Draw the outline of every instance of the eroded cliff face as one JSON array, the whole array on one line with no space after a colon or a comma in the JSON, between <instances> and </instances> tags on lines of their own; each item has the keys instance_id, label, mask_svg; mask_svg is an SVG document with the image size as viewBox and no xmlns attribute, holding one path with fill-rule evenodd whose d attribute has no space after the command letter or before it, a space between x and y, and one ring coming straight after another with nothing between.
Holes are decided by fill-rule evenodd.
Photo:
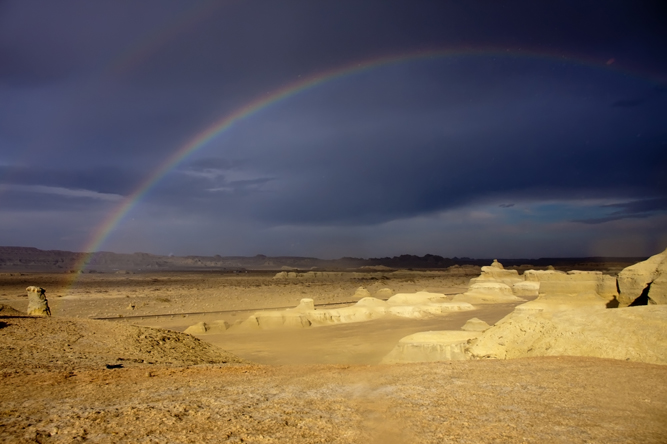
<instances>
[{"instance_id":1,"label":"eroded cliff face","mask_svg":"<svg viewBox=\"0 0 667 444\"><path fill-rule=\"evenodd\" d=\"M626 268L620 272L617 279L618 283L619 295L618 299L620 306L655 304L667 304L667 249L661 253L655 255L644 261L633 265Z\"/></svg>"},{"instance_id":2,"label":"eroded cliff face","mask_svg":"<svg viewBox=\"0 0 667 444\"><path fill-rule=\"evenodd\" d=\"M450 331L436 332L403 338L386 359L387 362L402 362L472 359L506 359L542 356L584 356L617 359L667 365L667 296L665 291L667 280L667 251L624 269L617 278L594 271L527 270L522 276L506 273L496 260L490 267L483 267L481 276L472 280L468 292L455 296L453 300L465 300L475 304L487 304L535 291L538 298L517 306L513 312L490 328L474 337L461 336L461 332Z\"/></svg>"}]
</instances>

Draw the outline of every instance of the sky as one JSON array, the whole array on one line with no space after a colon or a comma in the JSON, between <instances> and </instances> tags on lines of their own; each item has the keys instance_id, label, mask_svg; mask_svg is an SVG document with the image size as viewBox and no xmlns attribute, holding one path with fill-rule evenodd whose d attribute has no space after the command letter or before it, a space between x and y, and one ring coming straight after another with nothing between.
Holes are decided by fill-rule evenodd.
<instances>
[{"instance_id":1,"label":"sky","mask_svg":"<svg viewBox=\"0 0 667 444\"><path fill-rule=\"evenodd\" d=\"M667 14L663 1L526 1L246 0L102 0L0 0L0 245L76 251L142 252L178 255L356 257L438 254L445 257L518 258L605 256L650 256L667 248Z\"/></svg>"}]
</instances>

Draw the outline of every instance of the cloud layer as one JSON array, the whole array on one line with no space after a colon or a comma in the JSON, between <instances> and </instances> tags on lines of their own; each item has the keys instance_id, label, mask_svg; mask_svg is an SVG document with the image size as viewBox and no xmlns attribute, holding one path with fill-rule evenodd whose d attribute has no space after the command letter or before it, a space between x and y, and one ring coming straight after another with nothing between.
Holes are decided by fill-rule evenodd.
<instances>
[{"instance_id":1,"label":"cloud layer","mask_svg":"<svg viewBox=\"0 0 667 444\"><path fill-rule=\"evenodd\" d=\"M79 250L88 246L100 227L162 162L219 119L301 78L389 54L417 54L427 49L451 50L457 55L406 60L335 78L281 100L239 121L184 160L156 183L113 230L102 247L109 250L185 254L271 254L376 256L420 252L446 256L515 255L587 255L593 252L641 255L664 249L667 193L667 110L664 9L622 1L602 9L596 2L564 2L553 6L518 0L497 5L489 2L290 2L273 3L190 1L94 4L71 0L54 5L15 0L0 5L0 244ZM48 237L41 227L49 220Z\"/></svg>"}]
</instances>

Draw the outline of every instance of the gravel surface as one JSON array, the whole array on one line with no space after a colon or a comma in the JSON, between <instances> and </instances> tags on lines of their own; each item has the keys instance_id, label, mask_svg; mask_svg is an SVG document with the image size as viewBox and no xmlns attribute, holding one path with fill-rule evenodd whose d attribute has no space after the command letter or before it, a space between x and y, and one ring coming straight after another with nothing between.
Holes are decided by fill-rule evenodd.
<instances>
[{"instance_id":1,"label":"gravel surface","mask_svg":"<svg viewBox=\"0 0 667 444\"><path fill-rule=\"evenodd\" d=\"M667 435L667 367L589 358L535 358L506 361L479 361L381 366L276 366L237 365L170 368L163 367L5 375L1 387L0 439L6 442L59 442L196 443L219 442L277 443L503 443L507 442L562 443L664 443Z\"/></svg>"}]
</instances>

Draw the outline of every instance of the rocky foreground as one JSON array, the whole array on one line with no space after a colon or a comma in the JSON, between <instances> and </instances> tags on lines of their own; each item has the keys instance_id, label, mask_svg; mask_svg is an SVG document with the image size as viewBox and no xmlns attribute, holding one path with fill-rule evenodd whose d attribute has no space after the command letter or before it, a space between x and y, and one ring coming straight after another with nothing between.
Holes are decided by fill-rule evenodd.
<instances>
[{"instance_id":1,"label":"rocky foreground","mask_svg":"<svg viewBox=\"0 0 667 444\"><path fill-rule=\"evenodd\" d=\"M286 443L615 443L663 443L667 434L667 380L664 291L665 261L652 259L620 273L617 278L597 272L544 270L520 274L497 263L483 268L465 292L453 296L426 291L396 292L411 286L444 288L461 277L448 274L403 276L364 276L367 282L354 293L361 300L349 308L315 308L312 298L304 298L295 309L257 313L233 325L221 319L222 333L204 329L198 336L229 342L239 335L256 335L255 342L292 331L296 340L285 346L299 348L315 331L378 322L398 326L402 322L451 323L460 312L469 320L457 330L419 332L402 339L381 365L256 365L185 333L104 321L51 316L45 311L43 287L28 287L28 307L39 306L44 317L29 317L15 309L24 299L5 294L14 307L0 305L0 442L206 443L211 442ZM271 279L269 295L284 287L290 295L327 292L321 276L295 276L293 285L288 272L284 279ZM86 303L126 305L129 297L112 296L69 300L53 298L56 314ZM502 319L491 320L494 306L515 310ZM228 287L214 298L235 299L239 289ZM336 276L344 281L340 290L362 282L356 277ZM474 311L454 311L442 314L444 308L475 305ZM307 319L296 327L285 319ZM255 294L245 288L240 296Z\"/></svg>"},{"instance_id":2,"label":"rocky foreground","mask_svg":"<svg viewBox=\"0 0 667 444\"><path fill-rule=\"evenodd\" d=\"M0 387L3 408L0 418L0 439L5 442L209 443L214 442L281 443L564 443L662 443L667 435L667 387L667 367L587 358L536 358L507 361L460 362L385 366L321 366L315 367L213 366L61 372L5 377Z\"/></svg>"},{"instance_id":3,"label":"rocky foreground","mask_svg":"<svg viewBox=\"0 0 667 444\"><path fill-rule=\"evenodd\" d=\"M250 364L190 336L181 333L88 320L25 317L11 309L0 310L0 378L0 441L5 442L201 443L212 442L289 443L396 443L615 442L660 443L667 434L667 366L596 358L559 357L506 360L462 361L374 366L264 366Z\"/></svg>"}]
</instances>

